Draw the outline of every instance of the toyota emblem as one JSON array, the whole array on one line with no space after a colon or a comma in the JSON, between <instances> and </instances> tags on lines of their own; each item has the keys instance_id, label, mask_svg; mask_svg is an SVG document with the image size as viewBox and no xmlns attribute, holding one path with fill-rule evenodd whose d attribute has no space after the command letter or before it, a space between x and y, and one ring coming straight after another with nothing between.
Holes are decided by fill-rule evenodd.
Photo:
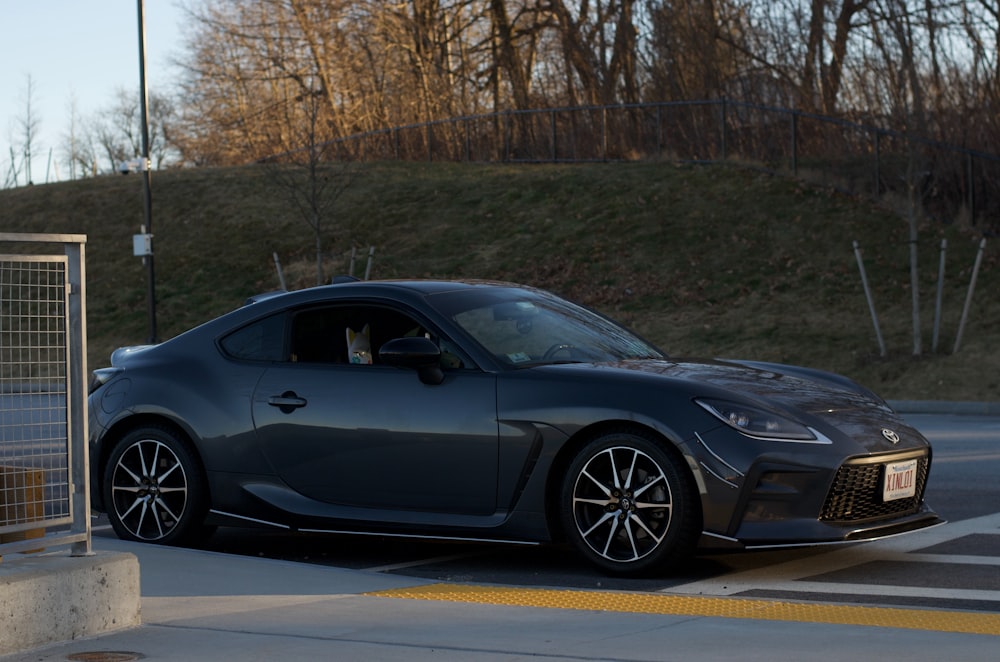
<instances>
[{"instance_id":1,"label":"toyota emblem","mask_svg":"<svg viewBox=\"0 0 1000 662\"><path fill-rule=\"evenodd\" d=\"M900 438L897 433L892 430L886 428L882 428L881 432L884 438L893 444L899 444Z\"/></svg>"}]
</instances>

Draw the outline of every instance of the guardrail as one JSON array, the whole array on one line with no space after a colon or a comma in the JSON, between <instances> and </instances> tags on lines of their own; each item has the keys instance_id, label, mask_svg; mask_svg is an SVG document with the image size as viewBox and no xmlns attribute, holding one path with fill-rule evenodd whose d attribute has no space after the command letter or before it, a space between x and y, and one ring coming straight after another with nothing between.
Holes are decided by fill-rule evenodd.
<instances>
[{"instance_id":1,"label":"guardrail","mask_svg":"<svg viewBox=\"0 0 1000 662\"><path fill-rule=\"evenodd\" d=\"M0 555L70 545L73 556L91 554L88 453L87 449L85 291L85 235L64 234L24 234L0 233ZM56 255L53 247L62 247Z\"/></svg>"}]
</instances>

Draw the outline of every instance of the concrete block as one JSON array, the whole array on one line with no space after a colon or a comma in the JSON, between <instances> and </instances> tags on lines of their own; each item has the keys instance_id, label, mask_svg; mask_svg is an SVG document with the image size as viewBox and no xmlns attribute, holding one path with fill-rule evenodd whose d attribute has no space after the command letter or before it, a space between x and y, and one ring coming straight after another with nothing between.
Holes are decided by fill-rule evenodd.
<instances>
[{"instance_id":1,"label":"concrete block","mask_svg":"<svg viewBox=\"0 0 1000 662\"><path fill-rule=\"evenodd\" d=\"M141 622L140 603L140 573L137 557L127 553L98 552L90 556L73 557L66 553L31 556L9 555L0 564L0 655L26 651L43 645L72 640L139 626Z\"/></svg>"}]
</instances>

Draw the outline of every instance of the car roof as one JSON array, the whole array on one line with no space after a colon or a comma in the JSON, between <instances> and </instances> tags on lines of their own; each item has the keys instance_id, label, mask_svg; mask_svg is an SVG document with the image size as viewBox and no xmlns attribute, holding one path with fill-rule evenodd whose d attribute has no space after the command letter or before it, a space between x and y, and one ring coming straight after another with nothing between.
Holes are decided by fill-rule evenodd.
<instances>
[{"instance_id":1,"label":"car roof","mask_svg":"<svg viewBox=\"0 0 1000 662\"><path fill-rule=\"evenodd\" d=\"M515 289L527 292L534 288L507 282L482 280L401 279L365 281L356 280L289 291L280 290L261 293L250 297L239 307L187 330L161 343L146 348L150 353L170 352L191 342L200 343L207 337L215 337L244 324L286 308L310 305L314 303L345 298L372 299L391 298L401 302L416 304L417 300L436 294L450 292Z\"/></svg>"},{"instance_id":2,"label":"car roof","mask_svg":"<svg viewBox=\"0 0 1000 662\"><path fill-rule=\"evenodd\" d=\"M249 297L244 306L280 298L290 297L306 300L316 298L322 298L326 295L335 292L339 294L352 293L361 295L389 291L404 291L419 295L430 295L445 292L487 288L505 288L528 289L523 286L508 282L470 279L462 280L410 279L365 281L355 280L337 280L333 284L317 286L301 290L287 291L281 290L262 293Z\"/></svg>"}]
</instances>

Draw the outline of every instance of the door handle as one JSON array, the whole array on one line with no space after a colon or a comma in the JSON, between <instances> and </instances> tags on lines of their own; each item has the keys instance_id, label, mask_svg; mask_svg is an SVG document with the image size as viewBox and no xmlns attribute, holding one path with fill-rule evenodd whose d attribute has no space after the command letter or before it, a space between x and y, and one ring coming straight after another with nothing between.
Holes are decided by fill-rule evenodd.
<instances>
[{"instance_id":1,"label":"door handle","mask_svg":"<svg viewBox=\"0 0 1000 662\"><path fill-rule=\"evenodd\" d=\"M285 414L291 413L297 408L303 407L307 405L307 400L303 398L298 397L296 393L289 391L279 396L271 396L268 400L268 405L278 407Z\"/></svg>"}]
</instances>

